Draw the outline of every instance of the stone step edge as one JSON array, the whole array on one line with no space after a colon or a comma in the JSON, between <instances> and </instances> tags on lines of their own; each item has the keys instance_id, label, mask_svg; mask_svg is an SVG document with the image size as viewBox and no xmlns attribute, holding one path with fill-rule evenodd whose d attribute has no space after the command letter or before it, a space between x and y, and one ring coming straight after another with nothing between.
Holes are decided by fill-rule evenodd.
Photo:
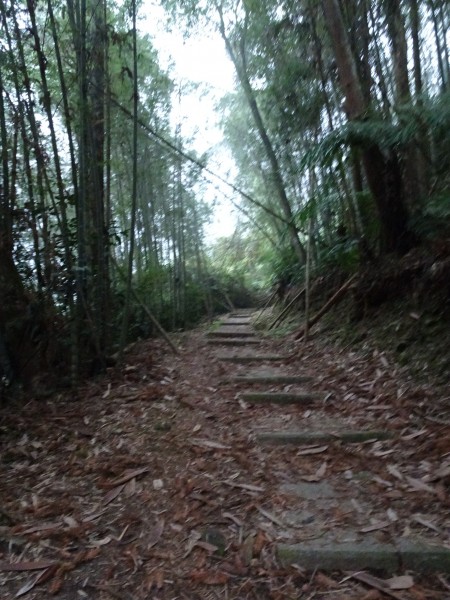
<instances>
[{"instance_id":1,"label":"stone step edge","mask_svg":"<svg viewBox=\"0 0 450 600\"><path fill-rule=\"evenodd\" d=\"M221 383L229 384L230 383L259 384L257 383L266 384L284 384L305 383L313 380L313 376L303 375L256 375L252 376L235 376L221 380Z\"/></svg>"},{"instance_id":2,"label":"stone step edge","mask_svg":"<svg viewBox=\"0 0 450 600\"><path fill-rule=\"evenodd\" d=\"M269 403L284 404L308 404L318 400L323 400L323 394L311 392L283 393L267 392L268 393L248 392L239 394L240 399L250 403L260 403L265 404Z\"/></svg>"},{"instance_id":3,"label":"stone step edge","mask_svg":"<svg viewBox=\"0 0 450 600\"><path fill-rule=\"evenodd\" d=\"M241 356L235 355L229 356L219 355L215 357L220 361L241 362L264 361L284 361L289 359L289 356L267 355L249 355Z\"/></svg>"},{"instance_id":4,"label":"stone step edge","mask_svg":"<svg viewBox=\"0 0 450 600\"><path fill-rule=\"evenodd\" d=\"M290 432L264 432L256 434L256 440L262 443L266 443L274 445L295 444L299 445L320 442L331 442L336 441L346 443L354 443L365 442L371 440L386 440L394 437L393 433L388 431L372 430L360 430L350 431L327 432L304 432L300 431Z\"/></svg>"},{"instance_id":5,"label":"stone step edge","mask_svg":"<svg viewBox=\"0 0 450 600\"><path fill-rule=\"evenodd\" d=\"M218 330L212 331L207 333L208 338L225 337L255 337L255 333L251 331L237 331L235 330L231 331Z\"/></svg>"},{"instance_id":6,"label":"stone step edge","mask_svg":"<svg viewBox=\"0 0 450 600\"><path fill-rule=\"evenodd\" d=\"M240 318L233 318L223 319L219 322L224 325L231 326L250 325L252 321L250 317L242 317Z\"/></svg>"},{"instance_id":7,"label":"stone step edge","mask_svg":"<svg viewBox=\"0 0 450 600\"><path fill-rule=\"evenodd\" d=\"M238 345L253 344L257 344L261 343L261 340L257 338L222 338L219 337L215 338L211 338L207 340L207 344L213 344L217 345L222 344Z\"/></svg>"},{"instance_id":8,"label":"stone step edge","mask_svg":"<svg viewBox=\"0 0 450 600\"><path fill-rule=\"evenodd\" d=\"M385 571L391 573L396 573L402 570L411 570L421 573L429 573L433 572L450 573L450 549L442 546L434 546L424 542L402 539L395 544L377 542L371 539L352 542L344 542L329 541L323 540L310 540L295 544L276 544L276 555L280 564L285 567L294 564L308 571L319 569L326 571L343 571L368 569Z\"/></svg>"}]
</instances>

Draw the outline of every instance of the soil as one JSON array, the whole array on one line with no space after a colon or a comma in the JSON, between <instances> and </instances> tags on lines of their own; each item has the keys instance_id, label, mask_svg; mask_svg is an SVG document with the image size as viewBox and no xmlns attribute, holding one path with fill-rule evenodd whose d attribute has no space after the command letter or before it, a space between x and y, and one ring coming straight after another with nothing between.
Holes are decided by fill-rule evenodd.
<instances>
[{"instance_id":1,"label":"soil","mask_svg":"<svg viewBox=\"0 0 450 600\"><path fill-rule=\"evenodd\" d=\"M271 599L324 598L371 600L387 597L370 584L341 573L306 572L300 567L280 568L274 552L278 540L277 516L293 508L279 484L331 479L350 473L363 474L378 510L397 515L386 534L393 537L423 532L437 537L439 543L450 546L450 400L439 366L434 377L415 377L399 358L399 348L385 349L370 332L357 341L360 329L373 330L367 321L357 323L351 341L339 339L330 319L314 329L308 342L295 341L293 335L266 339L257 353L289 355L282 365L283 373L313 375L310 389L325 395L320 418L322 423L338 418L353 427L385 428L396 434L395 440L375 444L330 445L325 463L320 452L282 447L268 448L255 442L255 432L282 424L288 427L307 422L314 416L303 407L250 406L238 399L242 384L225 383L231 376L248 372L249 366L219 361L216 356L232 349L217 350L207 343L210 325L171 338L181 350L175 357L161 340L139 342L127 351L125 364L84 385L77 392L5 406L1 409L0 570L0 597L4 600L22 596L35 600L54 596L63 600L88 599ZM450 598L450 579L445 575L409 573L412 577L405 589L389 595L407 600ZM414 332L428 317L424 310L411 317L409 308L401 313ZM336 512L336 522L346 522L347 514Z\"/></svg>"}]
</instances>

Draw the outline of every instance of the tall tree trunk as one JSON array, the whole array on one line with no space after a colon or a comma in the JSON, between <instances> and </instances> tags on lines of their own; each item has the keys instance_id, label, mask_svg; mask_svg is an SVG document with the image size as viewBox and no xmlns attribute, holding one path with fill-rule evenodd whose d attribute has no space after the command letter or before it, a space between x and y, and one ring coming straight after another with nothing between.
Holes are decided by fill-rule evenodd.
<instances>
[{"instance_id":1,"label":"tall tree trunk","mask_svg":"<svg viewBox=\"0 0 450 600\"><path fill-rule=\"evenodd\" d=\"M411 101L411 94L409 82L407 47L406 34L404 21L399 0L385 0L384 7L386 12L387 26L389 34L392 51L392 58L396 91L396 99L397 107ZM401 160L402 174L404 183L405 199L411 211L414 211L417 207L417 200L420 193L419 189L417 155L417 148L415 142L410 142L401 151Z\"/></svg>"},{"instance_id":2,"label":"tall tree trunk","mask_svg":"<svg viewBox=\"0 0 450 600\"><path fill-rule=\"evenodd\" d=\"M411 239L407 222L407 213L404 201L401 173L397 158L392 151L388 156L375 144L362 149L362 159L368 184L377 207L380 223L380 243L382 252L405 251L410 247ZM340 82L345 98L345 108L349 120L363 120L369 106L363 94L356 67L343 21L338 0L321 0L326 23L333 46Z\"/></svg>"}]
</instances>

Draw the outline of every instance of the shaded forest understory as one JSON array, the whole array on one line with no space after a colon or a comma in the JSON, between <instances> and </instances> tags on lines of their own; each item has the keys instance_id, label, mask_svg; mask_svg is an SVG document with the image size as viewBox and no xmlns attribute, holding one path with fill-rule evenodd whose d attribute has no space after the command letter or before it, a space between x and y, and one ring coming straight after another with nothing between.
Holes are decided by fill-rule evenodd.
<instances>
[{"instance_id":1,"label":"shaded forest understory","mask_svg":"<svg viewBox=\"0 0 450 600\"><path fill-rule=\"evenodd\" d=\"M375 521L388 511L391 521L380 530L379 541L426 533L448 542L450 406L448 396L449 325L448 276L438 284L438 268L448 269L448 255L442 255L432 271L424 253L416 253L384 266L381 284L392 292L381 305L376 280L364 279L310 331L308 342L294 339L302 321L300 311L265 338L257 352L285 354L284 371L312 375L314 391L326 393L327 401L317 418L320 425L339 418L352 427L369 427L395 432L395 440L374 444L331 444L332 452L323 462L328 446L306 445L297 452L289 448L263 449L254 442L254 430L271 428L274 421L308 430L315 422L310 410L295 408L252 407L238 399L239 387L225 383L236 367L220 362L206 340L211 324L171 337L181 354L169 355L163 340L139 341L126 351L123 364L79 386L76 391L39 399L31 397L1 408L2 485L0 495L0 587L2 598L13 598L19 590L37 600L53 595L64 600L80 597L127 600L145 598L263 598L281 600L302 598L371 599L388 597L374 587L387 577L362 583L336 572L306 572L300 567L281 568L274 554L281 522L289 512L292 502L279 490L277 480L332 482L349 473L360 474L376 502ZM410 573L406 588L392 593L405 600L446 599L450 582L445 575ZM319 514L314 527L369 527L375 517L336 510L332 524ZM326 281L312 305L317 310L336 288L337 281ZM263 333L278 311L266 309L256 320ZM354 313L360 299L365 299L364 316ZM12 561L18 562L19 572L3 570ZM417 487L406 488L402 478L413 483ZM364 500L353 491L355 503Z\"/></svg>"}]
</instances>

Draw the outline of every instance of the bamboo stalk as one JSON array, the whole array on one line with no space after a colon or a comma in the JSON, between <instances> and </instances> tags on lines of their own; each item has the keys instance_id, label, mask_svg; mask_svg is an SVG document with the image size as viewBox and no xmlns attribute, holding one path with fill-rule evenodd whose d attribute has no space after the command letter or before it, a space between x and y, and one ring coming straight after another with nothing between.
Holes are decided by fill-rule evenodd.
<instances>
[{"instance_id":1,"label":"bamboo stalk","mask_svg":"<svg viewBox=\"0 0 450 600\"><path fill-rule=\"evenodd\" d=\"M311 251L311 243L312 221L310 216L308 226L308 238L306 252L307 252L305 270L305 326L303 339L305 343L308 337L309 329L310 300L310 273Z\"/></svg>"}]
</instances>

